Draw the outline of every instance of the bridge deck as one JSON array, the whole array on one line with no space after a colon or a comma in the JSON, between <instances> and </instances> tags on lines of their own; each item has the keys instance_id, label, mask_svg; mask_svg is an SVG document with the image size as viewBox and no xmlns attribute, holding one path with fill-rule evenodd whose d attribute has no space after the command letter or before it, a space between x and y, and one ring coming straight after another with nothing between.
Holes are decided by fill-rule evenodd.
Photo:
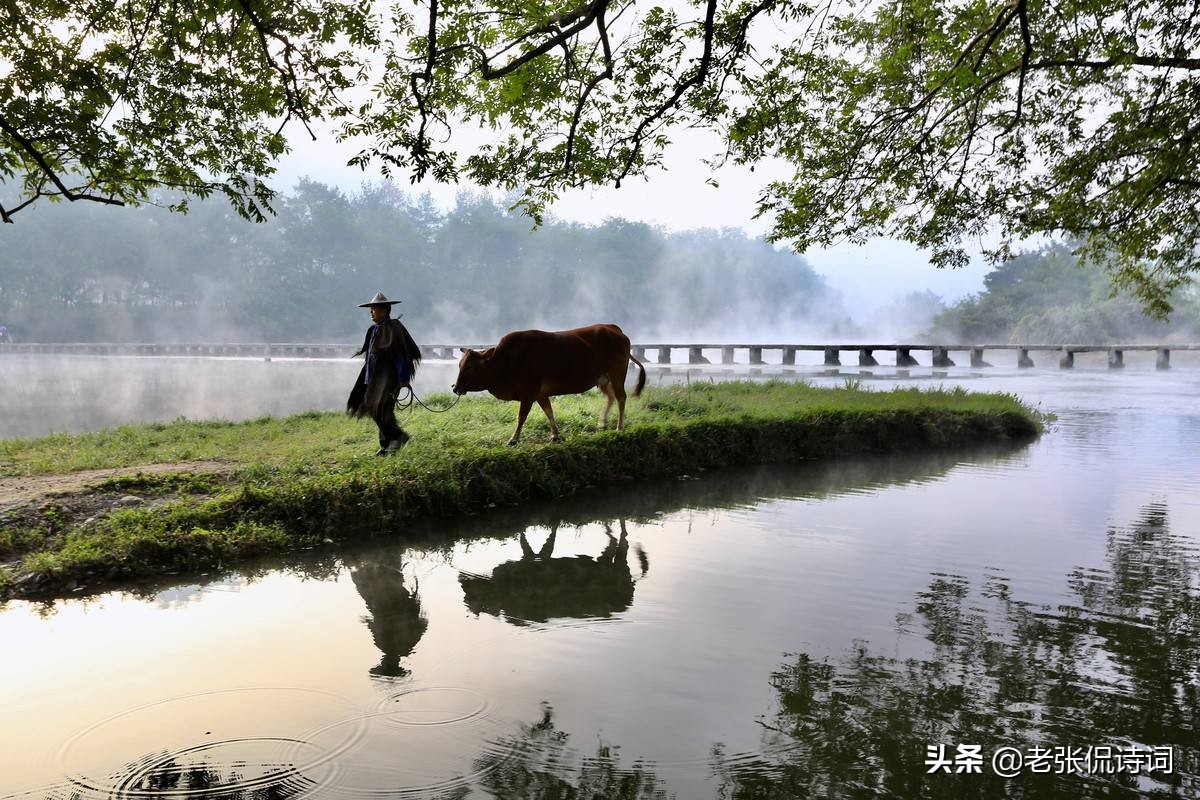
<instances>
[{"instance_id":1,"label":"bridge deck","mask_svg":"<svg viewBox=\"0 0 1200 800\"><path fill-rule=\"evenodd\" d=\"M1111 344L980 343L976 344L915 342L911 343L705 343L651 342L632 345L639 358L644 358L647 350L656 351L658 364L670 365L673 350L685 350L688 364L710 363L702 351L720 351L722 364L733 364L735 350L747 351L750 365L764 365L763 351L780 351L784 365L794 365L796 352L823 352L825 365L840 365L841 352L858 352L858 366L879 366L873 354L878 351L896 353L895 360L898 367L920 366L911 353L919 351L932 351L932 367L956 366L949 356L950 352L969 352L971 367L991 366L982 359L986 351L1018 351L1017 367L1034 366L1030 353L1051 352L1060 354L1059 367L1074 367L1074 356L1080 353L1107 352L1109 367L1124 366L1124 353L1128 351L1156 351L1156 365L1162 369L1170 368L1170 351L1198 351L1198 343L1145 343ZM119 356L199 356L238 357L347 358L355 351L355 344L344 343L0 343L0 353L22 353ZM457 359L463 348L486 349L488 344L430 344L421 346L425 357L433 359Z\"/></svg>"}]
</instances>

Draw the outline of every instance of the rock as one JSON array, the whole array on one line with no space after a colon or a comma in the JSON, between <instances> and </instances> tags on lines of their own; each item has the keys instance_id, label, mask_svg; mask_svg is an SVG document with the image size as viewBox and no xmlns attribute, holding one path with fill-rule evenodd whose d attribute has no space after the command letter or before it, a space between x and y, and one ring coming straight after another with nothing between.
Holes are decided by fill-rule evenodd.
<instances>
[{"instance_id":1,"label":"rock","mask_svg":"<svg viewBox=\"0 0 1200 800\"><path fill-rule=\"evenodd\" d=\"M50 582L46 575L34 573L27 573L14 580L13 588L21 592L38 592Z\"/></svg>"},{"instance_id":2,"label":"rock","mask_svg":"<svg viewBox=\"0 0 1200 800\"><path fill-rule=\"evenodd\" d=\"M130 507L143 505L145 501L140 497L133 495L126 495L116 500L115 505L119 507Z\"/></svg>"}]
</instances>

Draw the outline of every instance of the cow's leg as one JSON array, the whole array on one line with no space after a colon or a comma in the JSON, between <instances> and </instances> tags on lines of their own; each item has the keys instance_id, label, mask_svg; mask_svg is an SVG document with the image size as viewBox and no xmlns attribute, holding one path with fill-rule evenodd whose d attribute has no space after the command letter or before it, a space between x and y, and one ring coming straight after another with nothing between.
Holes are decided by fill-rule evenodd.
<instances>
[{"instance_id":1,"label":"cow's leg","mask_svg":"<svg viewBox=\"0 0 1200 800\"><path fill-rule=\"evenodd\" d=\"M611 409L615 399L611 382L602 378L597 384L597 386L605 396L606 400L604 407L599 420L599 427L603 429L607 428L608 420Z\"/></svg>"},{"instance_id":2,"label":"cow's leg","mask_svg":"<svg viewBox=\"0 0 1200 800\"><path fill-rule=\"evenodd\" d=\"M619 431L624 427L625 414L626 392L624 384L624 373L622 373L621 379L612 381L611 388L617 401L619 412L617 430Z\"/></svg>"},{"instance_id":3,"label":"cow's leg","mask_svg":"<svg viewBox=\"0 0 1200 800\"><path fill-rule=\"evenodd\" d=\"M557 524L551 525L551 532L538 554L538 558L547 559L551 558L555 544L557 532Z\"/></svg>"},{"instance_id":4,"label":"cow's leg","mask_svg":"<svg viewBox=\"0 0 1200 800\"><path fill-rule=\"evenodd\" d=\"M509 445L517 445L522 429L532 405L532 401L523 399L520 402L518 418L515 432L508 442Z\"/></svg>"},{"instance_id":5,"label":"cow's leg","mask_svg":"<svg viewBox=\"0 0 1200 800\"><path fill-rule=\"evenodd\" d=\"M549 398L539 398L537 402L547 416L551 433L550 437L551 441L558 441L560 437Z\"/></svg>"}]
</instances>

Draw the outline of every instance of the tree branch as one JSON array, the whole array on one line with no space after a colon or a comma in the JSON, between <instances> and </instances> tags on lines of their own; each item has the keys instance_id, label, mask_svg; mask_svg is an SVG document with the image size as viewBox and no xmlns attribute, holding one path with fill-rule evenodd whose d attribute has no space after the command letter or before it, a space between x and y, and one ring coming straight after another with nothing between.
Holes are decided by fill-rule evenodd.
<instances>
[{"instance_id":1,"label":"tree branch","mask_svg":"<svg viewBox=\"0 0 1200 800\"><path fill-rule=\"evenodd\" d=\"M605 67L604 71L593 76L577 101L569 131L563 168L565 172L569 172L573 157L575 137L585 104L590 94L600 82L613 77L613 67L612 54L605 19L608 0L604 0L596 13L596 21L599 37L602 45Z\"/></svg>"},{"instance_id":2,"label":"tree branch","mask_svg":"<svg viewBox=\"0 0 1200 800\"><path fill-rule=\"evenodd\" d=\"M1033 51L1027 9L1027 0L1020 0L1017 7L1020 24L1020 30L1023 42L1023 48L1021 56L1016 108L1013 118L1004 128L996 138L1006 135L1012 131L1020 121L1022 115L1025 85L1031 57Z\"/></svg>"},{"instance_id":3,"label":"tree branch","mask_svg":"<svg viewBox=\"0 0 1200 800\"><path fill-rule=\"evenodd\" d=\"M89 194L85 192L79 193L67 188L43 154L34 146L33 142L24 136L4 118L0 116L0 130L7 134L16 141L37 165L45 177L58 188L60 194L69 201L88 201L111 205L124 206L124 202L111 197L103 197ZM26 203L16 209L24 207Z\"/></svg>"},{"instance_id":4,"label":"tree branch","mask_svg":"<svg viewBox=\"0 0 1200 800\"><path fill-rule=\"evenodd\" d=\"M620 188L621 181L629 174L638 155L647 129L671 109L677 107L679 101L688 89L700 84L706 79L711 65L715 13L717 4L716 0L708 0L704 28L704 48L700 63L697 69L685 79L678 81L672 96L647 117L642 120L633 134L619 141L632 144L632 148L626 159L624 168L614 183L615 188Z\"/></svg>"},{"instance_id":5,"label":"tree branch","mask_svg":"<svg viewBox=\"0 0 1200 800\"><path fill-rule=\"evenodd\" d=\"M1166 69L1200 70L1200 58L1165 57L1157 56L1143 56L1128 54L1104 60L1072 59L1048 59L1030 63L1030 69L1067 68L1079 68L1101 70L1119 66L1143 66Z\"/></svg>"},{"instance_id":6,"label":"tree branch","mask_svg":"<svg viewBox=\"0 0 1200 800\"><path fill-rule=\"evenodd\" d=\"M286 67L279 65L271 53L267 37L268 30L251 6L251 0L236 0L256 31L267 63L280 74L285 95L285 104L288 112L280 128L280 132L292 114L300 118L313 141L318 140L311 128L309 116L299 100L296 90L299 82L290 59L290 52L294 48L287 38L271 32L271 36L281 42L284 48L284 60Z\"/></svg>"},{"instance_id":7,"label":"tree branch","mask_svg":"<svg viewBox=\"0 0 1200 800\"><path fill-rule=\"evenodd\" d=\"M543 55L588 27L595 21L597 15L607 4L608 0L592 0L594 1L563 13L552 15L549 23L532 30L521 38L527 38L552 31L558 31L555 35L538 46L512 59L499 69L492 69L489 65L486 56L480 66L480 75L487 80L491 80L506 76L527 63ZM565 29L558 28L565 23L571 26Z\"/></svg>"}]
</instances>

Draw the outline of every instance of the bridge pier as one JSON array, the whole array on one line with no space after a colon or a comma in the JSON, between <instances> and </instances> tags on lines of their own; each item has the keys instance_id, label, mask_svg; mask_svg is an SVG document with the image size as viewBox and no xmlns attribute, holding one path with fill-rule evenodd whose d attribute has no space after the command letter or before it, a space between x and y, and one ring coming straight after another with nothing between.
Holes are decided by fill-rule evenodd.
<instances>
[{"instance_id":1,"label":"bridge pier","mask_svg":"<svg viewBox=\"0 0 1200 800\"><path fill-rule=\"evenodd\" d=\"M734 364L734 347L722 347L721 352L722 353L721 360L721 364Z\"/></svg>"},{"instance_id":2,"label":"bridge pier","mask_svg":"<svg viewBox=\"0 0 1200 800\"><path fill-rule=\"evenodd\" d=\"M898 348L896 358L896 367L903 367L919 366L919 362L912 356L909 348Z\"/></svg>"},{"instance_id":3,"label":"bridge pier","mask_svg":"<svg viewBox=\"0 0 1200 800\"><path fill-rule=\"evenodd\" d=\"M983 358L984 352L984 348L972 348L970 352L970 366L975 368L990 367L993 366Z\"/></svg>"},{"instance_id":4,"label":"bridge pier","mask_svg":"<svg viewBox=\"0 0 1200 800\"><path fill-rule=\"evenodd\" d=\"M786 365L795 365L796 353L796 348L784 348L781 364Z\"/></svg>"},{"instance_id":5,"label":"bridge pier","mask_svg":"<svg viewBox=\"0 0 1200 800\"><path fill-rule=\"evenodd\" d=\"M636 346L632 348L633 356L642 362L646 362L645 348L643 347Z\"/></svg>"},{"instance_id":6,"label":"bridge pier","mask_svg":"<svg viewBox=\"0 0 1200 800\"><path fill-rule=\"evenodd\" d=\"M1110 349L1108 355L1108 367L1112 369L1124 368L1123 355L1123 351L1118 349Z\"/></svg>"},{"instance_id":7,"label":"bridge pier","mask_svg":"<svg viewBox=\"0 0 1200 800\"><path fill-rule=\"evenodd\" d=\"M1060 368L1067 369L1073 368L1075 365L1075 353L1072 351L1064 349L1059 361Z\"/></svg>"},{"instance_id":8,"label":"bridge pier","mask_svg":"<svg viewBox=\"0 0 1200 800\"><path fill-rule=\"evenodd\" d=\"M825 348L824 353L824 366L841 366L839 351L835 348Z\"/></svg>"},{"instance_id":9,"label":"bridge pier","mask_svg":"<svg viewBox=\"0 0 1200 800\"><path fill-rule=\"evenodd\" d=\"M1029 350L1021 347L1018 351L1018 360L1017 364L1018 368L1030 368L1034 367L1034 363L1029 354Z\"/></svg>"},{"instance_id":10,"label":"bridge pier","mask_svg":"<svg viewBox=\"0 0 1200 800\"><path fill-rule=\"evenodd\" d=\"M667 347L658 347L658 364L671 364L671 348Z\"/></svg>"},{"instance_id":11,"label":"bridge pier","mask_svg":"<svg viewBox=\"0 0 1200 800\"><path fill-rule=\"evenodd\" d=\"M872 349L864 348L859 348L859 366L878 366L878 361L874 358Z\"/></svg>"},{"instance_id":12,"label":"bridge pier","mask_svg":"<svg viewBox=\"0 0 1200 800\"><path fill-rule=\"evenodd\" d=\"M762 347L749 347L749 363L753 365L761 365L765 363L762 357Z\"/></svg>"},{"instance_id":13,"label":"bridge pier","mask_svg":"<svg viewBox=\"0 0 1200 800\"><path fill-rule=\"evenodd\" d=\"M1156 369L1163 370L1170 369L1170 350L1166 348L1161 348L1157 350L1156 365Z\"/></svg>"},{"instance_id":14,"label":"bridge pier","mask_svg":"<svg viewBox=\"0 0 1200 800\"><path fill-rule=\"evenodd\" d=\"M707 364L711 363L709 359L702 354L702 348L698 347L689 347L689 364Z\"/></svg>"},{"instance_id":15,"label":"bridge pier","mask_svg":"<svg viewBox=\"0 0 1200 800\"><path fill-rule=\"evenodd\" d=\"M934 367L946 367L955 366L955 362L949 358L948 350L944 347L934 347L932 353L932 363Z\"/></svg>"}]
</instances>

